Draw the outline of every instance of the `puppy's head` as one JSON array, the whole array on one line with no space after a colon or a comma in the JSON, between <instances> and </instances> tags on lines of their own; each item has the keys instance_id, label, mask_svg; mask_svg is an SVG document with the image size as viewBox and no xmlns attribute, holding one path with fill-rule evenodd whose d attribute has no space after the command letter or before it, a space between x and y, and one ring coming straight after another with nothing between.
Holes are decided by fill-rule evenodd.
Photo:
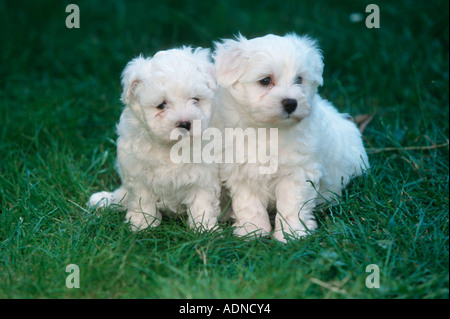
<instances>
[{"instance_id":1,"label":"puppy's head","mask_svg":"<svg viewBox=\"0 0 450 319\"><path fill-rule=\"evenodd\" d=\"M129 62L122 74L123 93L121 99L132 111L141 124L145 126L150 135L161 143L171 143L170 137L172 130L178 130L179 135L191 135L193 120L201 120L202 130L207 129L211 115L211 102L217 86L214 67L209 58L209 50L198 48L194 50L188 47L158 52L151 58L138 57Z\"/></svg>"},{"instance_id":2,"label":"puppy's head","mask_svg":"<svg viewBox=\"0 0 450 319\"><path fill-rule=\"evenodd\" d=\"M306 37L300 37L294 34L289 34L283 37L271 35L249 40L240 35L234 40L225 40L220 43L215 43L216 49L214 55L218 80L219 84L228 90L231 94L241 105L240 112L244 112L248 119L255 125L275 125L279 126L295 124L310 114L313 99L318 86L322 84L323 61L321 53L314 41Z\"/></svg>"}]
</instances>

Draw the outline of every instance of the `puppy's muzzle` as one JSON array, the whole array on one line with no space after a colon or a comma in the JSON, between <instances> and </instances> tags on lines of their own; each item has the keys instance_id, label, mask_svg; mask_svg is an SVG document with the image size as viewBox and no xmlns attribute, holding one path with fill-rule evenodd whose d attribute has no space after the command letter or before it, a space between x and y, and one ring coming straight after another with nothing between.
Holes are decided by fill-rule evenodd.
<instances>
[{"instance_id":1,"label":"puppy's muzzle","mask_svg":"<svg viewBox=\"0 0 450 319\"><path fill-rule=\"evenodd\" d=\"M179 128L183 128L187 130L188 131L190 131L191 127L191 122L189 121L181 121L177 123L177 127Z\"/></svg>"},{"instance_id":2,"label":"puppy's muzzle","mask_svg":"<svg viewBox=\"0 0 450 319\"><path fill-rule=\"evenodd\" d=\"M297 106L297 101L294 99L286 99L282 100L282 105L285 111L289 114L293 113L296 110Z\"/></svg>"}]
</instances>

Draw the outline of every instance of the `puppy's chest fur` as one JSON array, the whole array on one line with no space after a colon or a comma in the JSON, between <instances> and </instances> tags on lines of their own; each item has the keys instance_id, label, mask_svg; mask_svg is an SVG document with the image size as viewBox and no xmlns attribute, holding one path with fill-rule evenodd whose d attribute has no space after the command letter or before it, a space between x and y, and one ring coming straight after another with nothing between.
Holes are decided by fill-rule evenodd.
<instances>
[{"instance_id":1,"label":"puppy's chest fur","mask_svg":"<svg viewBox=\"0 0 450 319\"><path fill-rule=\"evenodd\" d=\"M119 138L117 143L117 147L120 166L120 171L124 185L130 185L130 187L138 183L144 186L154 198L158 208L167 208L172 211L176 212L181 210L185 210L184 204L190 200L193 193L200 188L207 188L208 181L213 181L214 171L210 166L206 169L202 163L173 163L170 157L170 146L162 146L150 143L146 140Z\"/></svg>"},{"instance_id":2,"label":"puppy's chest fur","mask_svg":"<svg viewBox=\"0 0 450 319\"><path fill-rule=\"evenodd\" d=\"M258 149L247 148L248 144L252 145L254 141L248 141L244 144L246 148L243 162L227 163L223 164L220 172L222 180L226 182L227 186L231 189L236 185L246 184L250 188L257 191L271 202L275 201L276 190L279 183L284 177L288 177L294 175L300 171L304 172L306 176L320 176L322 168L318 156L318 145L311 142L305 144L305 138L301 127L288 130L282 129L278 131L276 144L276 150L271 149L269 136L268 134L265 145L266 155L263 159L258 156ZM274 172L267 174L261 174L261 168L267 168L275 164L276 169ZM251 158L256 158L256 162L252 161Z\"/></svg>"}]
</instances>

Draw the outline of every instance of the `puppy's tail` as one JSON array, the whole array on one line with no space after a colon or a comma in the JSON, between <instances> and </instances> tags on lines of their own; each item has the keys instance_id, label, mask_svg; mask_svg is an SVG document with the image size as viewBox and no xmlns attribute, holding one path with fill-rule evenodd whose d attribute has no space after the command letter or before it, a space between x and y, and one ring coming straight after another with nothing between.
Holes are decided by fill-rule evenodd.
<instances>
[{"instance_id":1,"label":"puppy's tail","mask_svg":"<svg viewBox=\"0 0 450 319\"><path fill-rule=\"evenodd\" d=\"M113 192L108 192L104 191L95 193L91 195L87 205L92 208L96 208L103 209L110 206L115 205L118 209L125 210L125 201L127 192L122 186Z\"/></svg>"}]
</instances>

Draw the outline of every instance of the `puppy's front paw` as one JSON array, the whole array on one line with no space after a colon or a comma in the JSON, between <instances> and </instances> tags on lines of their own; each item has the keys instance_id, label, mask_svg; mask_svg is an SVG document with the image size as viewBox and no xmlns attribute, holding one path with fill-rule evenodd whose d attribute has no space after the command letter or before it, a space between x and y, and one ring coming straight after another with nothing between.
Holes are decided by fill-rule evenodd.
<instances>
[{"instance_id":1,"label":"puppy's front paw","mask_svg":"<svg viewBox=\"0 0 450 319\"><path fill-rule=\"evenodd\" d=\"M283 243L287 243L287 239L300 239L305 237L309 235L316 229L317 229L317 225L316 221L312 219L305 222L298 219L299 220L287 222L285 219L282 223L278 219L276 222L276 226L273 235L275 239Z\"/></svg>"},{"instance_id":2,"label":"puppy's front paw","mask_svg":"<svg viewBox=\"0 0 450 319\"><path fill-rule=\"evenodd\" d=\"M271 229L270 222L269 224L265 223L258 224L250 221L238 221L240 222L236 222L233 226L235 227L233 234L240 237L247 236L256 238L257 237L265 237L269 236Z\"/></svg>"},{"instance_id":3,"label":"puppy's front paw","mask_svg":"<svg viewBox=\"0 0 450 319\"><path fill-rule=\"evenodd\" d=\"M194 229L201 232L214 230L218 229L218 217L220 214L219 208L216 209L212 208L208 208L203 210L203 214L197 211L189 210L188 215L188 221L190 228Z\"/></svg>"},{"instance_id":4,"label":"puppy's front paw","mask_svg":"<svg viewBox=\"0 0 450 319\"><path fill-rule=\"evenodd\" d=\"M92 208L96 208L103 209L107 207L112 203L113 193L102 191L103 192L98 192L91 195L87 205Z\"/></svg>"},{"instance_id":5,"label":"puppy's front paw","mask_svg":"<svg viewBox=\"0 0 450 319\"><path fill-rule=\"evenodd\" d=\"M126 216L126 220L130 223L131 229L134 232L143 230L149 227L157 227L161 222L161 216L154 216L150 214L140 211L130 211L132 212L128 212Z\"/></svg>"},{"instance_id":6,"label":"puppy's front paw","mask_svg":"<svg viewBox=\"0 0 450 319\"><path fill-rule=\"evenodd\" d=\"M218 229L217 218L213 219L210 219L206 221L197 221L189 220L189 224L190 228L197 230L195 231L203 232L210 231L214 230L215 231Z\"/></svg>"},{"instance_id":7,"label":"puppy's front paw","mask_svg":"<svg viewBox=\"0 0 450 319\"><path fill-rule=\"evenodd\" d=\"M273 234L273 238L283 243L287 243L287 238L292 239L300 239L305 237L309 235L310 233L309 231L303 230L289 231L275 230Z\"/></svg>"}]
</instances>

